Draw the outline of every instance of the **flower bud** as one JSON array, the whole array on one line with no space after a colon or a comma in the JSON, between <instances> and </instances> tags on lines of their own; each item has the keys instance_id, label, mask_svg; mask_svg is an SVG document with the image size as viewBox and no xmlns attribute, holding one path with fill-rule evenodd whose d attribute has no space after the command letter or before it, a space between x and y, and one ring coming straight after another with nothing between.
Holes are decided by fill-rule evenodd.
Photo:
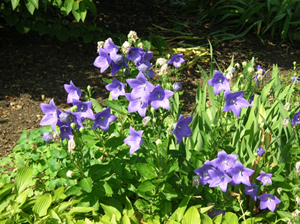
<instances>
[{"instance_id":1,"label":"flower bud","mask_svg":"<svg viewBox=\"0 0 300 224\"><path fill-rule=\"evenodd\" d=\"M71 107L70 110L72 113L75 112L77 112L78 108L75 104L74 106Z\"/></svg>"},{"instance_id":2,"label":"flower bud","mask_svg":"<svg viewBox=\"0 0 300 224\"><path fill-rule=\"evenodd\" d=\"M163 58L158 58L156 62L156 63L158 66L162 66L166 64L167 64L167 59Z\"/></svg>"},{"instance_id":3,"label":"flower bud","mask_svg":"<svg viewBox=\"0 0 300 224\"><path fill-rule=\"evenodd\" d=\"M160 74L163 76L167 74L170 69L168 65L169 64L165 64L161 67L160 72Z\"/></svg>"},{"instance_id":4,"label":"flower bud","mask_svg":"<svg viewBox=\"0 0 300 224\"><path fill-rule=\"evenodd\" d=\"M181 82L175 82L173 85L173 91L174 91L178 92L182 90L182 86Z\"/></svg>"},{"instance_id":5,"label":"flower bud","mask_svg":"<svg viewBox=\"0 0 300 224\"><path fill-rule=\"evenodd\" d=\"M70 126L74 131L76 127L76 124L75 123L71 123Z\"/></svg>"},{"instance_id":6,"label":"flower bud","mask_svg":"<svg viewBox=\"0 0 300 224\"><path fill-rule=\"evenodd\" d=\"M295 102L294 106L297 107L299 106L299 101Z\"/></svg>"},{"instance_id":7,"label":"flower bud","mask_svg":"<svg viewBox=\"0 0 300 224\"><path fill-rule=\"evenodd\" d=\"M262 147L259 147L256 151L257 154L262 157L264 155L265 151Z\"/></svg>"},{"instance_id":8,"label":"flower bud","mask_svg":"<svg viewBox=\"0 0 300 224\"><path fill-rule=\"evenodd\" d=\"M283 122L284 127L287 127L289 123L289 118L285 118Z\"/></svg>"},{"instance_id":9,"label":"flower bud","mask_svg":"<svg viewBox=\"0 0 300 224\"><path fill-rule=\"evenodd\" d=\"M87 89L91 96L92 90L93 88L89 85L88 84Z\"/></svg>"},{"instance_id":10,"label":"flower bud","mask_svg":"<svg viewBox=\"0 0 300 224\"><path fill-rule=\"evenodd\" d=\"M240 68L240 64L238 63L236 63L235 66L236 67L239 69Z\"/></svg>"},{"instance_id":11,"label":"flower bud","mask_svg":"<svg viewBox=\"0 0 300 224\"><path fill-rule=\"evenodd\" d=\"M127 54L129 51L130 45L128 41L125 41L123 44L121 49L124 54Z\"/></svg>"},{"instance_id":12,"label":"flower bud","mask_svg":"<svg viewBox=\"0 0 300 224\"><path fill-rule=\"evenodd\" d=\"M254 69L253 67L250 67L246 70L250 73L253 73Z\"/></svg>"},{"instance_id":13,"label":"flower bud","mask_svg":"<svg viewBox=\"0 0 300 224\"><path fill-rule=\"evenodd\" d=\"M44 132L43 135L43 140L48 143L48 142L52 141L53 137L53 133L49 132Z\"/></svg>"},{"instance_id":14,"label":"flower bud","mask_svg":"<svg viewBox=\"0 0 300 224\"><path fill-rule=\"evenodd\" d=\"M144 47L142 42L141 41L138 45L139 48L143 48Z\"/></svg>"},{"instance_id":15,"label":"flower bud","mask_svg":"<svg viewBox=\"0 0 300 224\"><path fill-rule=\"evenodd\" d=\"M195 186L198 190L198 186L200 185L200 177L198 176L194 176L193 178L193 182L192 186Z\"/></svg>"},{"instance_id":16,"label":"flower bud","mask_svg":"<svg viewBox=\"0 0 300 224\"><path fill-rule=\"evenodd\" d=\"M82 133L85 131L84 127L80 127L79 131Z\"/></svg>"},{"instance_id":17,"label":"flower bud","mask_svg":"<svg viewBox=\"0 0 300 224\"><path fill-rule=\"evenodd\" d=\"M296 200L297 205L300 205L300 196L299 198L297 195Z\"/></svg>"},{"instance_id":18,"label":"flower bud","mask_svg":"<svg viewBox=\"0 0 300 224\"><path fill-rule=\"evenodd\" d=\"M66 175L68 178L72 178L74 174L74 172L73 172L69 170L68 170L66 174Z\"/></svg>"},{"instance_id":19,"label":"flower bud","mask_svg":"<svg viewBox=\"0 0 300 224\"><path fill-rule=\"evenodd\" d=\"M70 139L68 142L68 151L71 155L72 154L75 148L75 143L74 139Z\"/></svg>"},{"instance_id":20,"label":"flower bud","mask_svg":"<svg viewBox=\"0 0 300 224\"><path fill-rule=\"evenodd\" d=\"M156 110L154 109L156 108L151 107L150 110L152 114L154 114Z\"/></svg>"},{"instance_id":21,"label":"flower bud","mask_svg":"<svg viewBox=\"0 0 300 224\"><path fill-rule=\"evenodd\" d=\"M280 187L278 188L277 189L277 193L280 195L282 191L282 188Z\"/></svg>"},{"instance_id":22,"label":"flower bud","mask_svg":"<svg viewBox=\"0 0 300 224\"><path fill-rule=\"evenodd\" d=\"M161 139L157 139L155 142L158 147L162 145L162 140Z\"/></svg>"},{"instance_id":23,"label":"flower bud","mask_svg":"<svg viewBox=\"0 0 300 224\"><path fill-rule=\"evenodd\" d=\"M147 116L143 118L142 123L143 121L143 126L145 127L147 123L151 120L151 117L149 116Z\"/></svg>"},{"instance_id":24,"label":"flower bud","mask_svg":"<svg viewBox=\"0 0 300 224\"><path fill-rule=\"evenodd\" d=\"M300 170L300 161L296 163L296 172L297 174Z\"/></svg>"},{"instance_id":25,"label":"flower bud","mask_svg":"<svg viewBox=\"0 0 300 224\"><path fill-rule=\"evenodd\" d=\"M139 39L136 32L134 31L130 31L127 37L129 38L127 39L130 39L135 43L137 39Z\"/></svg>"},{"instance_id":26,"label":"flower bud","mask_svg":"<svg viewBox=\"0 0 300 224\"><path fill-rule=\"evenodd\" d=\"M289 102L285 104L284 108L287 112L289 109L291 104Z\"/></svg>"},{"instance_id":27,"label":"flower bud","mask_svg":"<svg viewBox=\"0 0 300 224\"><path fill-rule=\"evenodd\" d=\"M67 113L63 112L61 114L60 112L59 118L60 122L67 123L69 120L69 115Z\"/></svg>"},{"instance_id":28,"label":"flower bud","mask_svg":"<svg viewBox=\"0 0 300 224\"><path fill-rule=\"evenodd\" d=\"M243 61L242 64L243 67L246 67L247 66L247 62L245 61Z\"/></svg>"}]
</instances>

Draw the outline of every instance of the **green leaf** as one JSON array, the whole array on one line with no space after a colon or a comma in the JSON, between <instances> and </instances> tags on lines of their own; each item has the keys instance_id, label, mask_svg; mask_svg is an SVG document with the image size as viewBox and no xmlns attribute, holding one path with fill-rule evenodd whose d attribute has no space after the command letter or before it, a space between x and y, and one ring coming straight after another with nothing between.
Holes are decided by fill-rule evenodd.
<instances>
[{"instance_id":1,"label":"green leaf","mask_svg":"<svg viewBox=\"0 0 300 224\"><path fill-rule=\"evenodd\" d=\"M146 163L137 163L136 166L137 169L140 174L143 178L147 180L148 179L152 179L157 177L157 175L156 171L153 167Z\"/></svg>"},{"instance_id":2,"label":"green leaf","mask_svg":"<svg viewBox=\"0 0 300 224\"><path fill-rule=\"evenodd\" d=\"M30 13L32 16L35 10L35 6L28 0L26 2L25 0L25 5L27 9Z\"/></svg>"},{"instance_id":3,"label":"green leaf","mask_svg":"<svg viewBox=\"0 0 300 224\"><path fill-rule=\"evenodd\" d=\"M89 175L94 181L96 180L100 180L105 174L110 173L111 167L111 165L109 164L99 165L101 164L95 164L97 165L92 165L89 171Z\"/></svg>"},{"instance_id":4,"label":"green leaf","mask_svg":"<svg viewBox=\"0 0 300 224\"><path fill-rule=\"evenodd\" d=\"M47 211L51 204L52 200L52 198L50 194L47 194L39 198L35 204L32 209L33 212L41 217L47 215Z\"/></svg>"},{"instance_id":5,"label":"green leaf","mask_svg":"<svg viewBox=\"0 0 300 224\"><path fill-rule=\"evenodd\" d=\"M17 24L19 20L18 15L15 13L11 13L11 15L7 16L5 16L5 20L6 22L9 26L13 26Z\"/></svg>"},{"instance_id":6,"label":"green leaf","mask_svg":"<svg viewBox=\"0 0 300 224\"><path fill-rule=\"evenodd\" d=\"M72 13L75 18L77 21L78 22L79 22L81 17L80 16L79 11L78 13L79 7L79 1L74 1L73 5L72 6Z\"/></svg>"},{"instance_id":7,"label":"green leaf","mask_svg":"<svg viewBox=\"0 0 300 224\"><path fill-rule=\"evenodd\" d=\"M114 216L115 214L117 220L119 221L120 220L122 215L121 214L119 210L112 206L107 205L100 203L100 204L104 211L106 215L108 215L111 219L114 213Z\"/></svg>"},{"instance_id":8,"label":"green leaf","mask_svg":"<svg viewBox=\"0 0 300 224\"><path fill-rule=\"evenodd\" d=\"M82 1L80 1L79 4L79 11L81 20L84 22L87 14L87 10L84 2Z\"/></svg>"},{"instance_id":9,"label":"green leaf","mask_svg":"<svg viewBox=\"0 0 300 224\"><path fill-rule=\"evenodd\" d=\"M20 194L28 185L32 178L33 172L33 168L29 167L22 167L18 172L16 176L15 182L14 182L17 194Z\"/></svg>"},{"instance_id":10,"label":"green leaf","mask_svg":"<svg viewBox=\"0 0 300 224\"><path fill-rule=\"evenodd\" d=\"M39 0L29 0L29 1L37 10L39 7Z\"/></svg>"},{"instance_id":11,"label":"green leaf","mask_svg":"<svg viewBox=\"0 0 300 224\"><path fill-rule=\"evenodd\" d=\"M128 218L127 214L124 214L122 218L122 220L121 224L131 224L129 217Z\"/></svg>"},{"instance_id":12,"label":"green leaf","mask_svg":"<svg viewBox=\"0 0 300 224\"><path fill-rule=\"evenodd\" d=\"M19 4L20 0L11 0L12 8L14 11L15 9Z\"/></svg>"},{"instance_id":13,"label":"green leaf","mask_svg":"<svg viewBox=\"0 0 300 224\"><path fill-rule=\"evenodd\" d=\"M93 110L97 113L102 111L103 109L100 103L96 99L92 98L89 99L92 101L92 106Z\"/></svg>"},{"instance_id":14,"label":"green leaf","mask_svg":"<svg viewBox=\"0 0 300 224\"><path fill-rule=\"evenodd\" d=\"M5 184L2 188L1 186L0 195L0 200L1 202L2 198L11 193L12 189L16 186L13 184Z\"/></svg>"},{"instance_id":15,"label":"green leaf","mask_svg":"<svg viewBox=\"0 0 300 224\"><path fill-rule=\"evenodd\" d=\"M56 32L56 37L61 41L66 41L70 36L70 32L68 28L64 27L61 28L61 29Z\"/></svg>"},{"instance_id":16,"label":"green leaf","mask_svg":"<svg viewBox=\"0 0 300 224\"><path fill-rule=\"evenodd\" d=\"M223 220L222 224L224 223L225 224L238 224L239 222L238 223L238 218L234 213L230 212L226 212L223 218Z\"/></svg>"},{"instance_id":17,"label":"green leaf","mask_svg":"<svg viewBox=\"0 0 300 224\"><path fill-rule=\"evenodd\" d=\"M95 15L97 15L97 10L96 6L92 0L83 0L85 4L91 12Z\"/></svg>"},{"instance_id":18,"label":"green leaf","mask_svg":"<svg viewBox=\"0 0 300 224\"><path fill-rule=\"evenodd\" d=\"M192 196L187 196L189 197L185 197L179 205L177 209L175 211L170 218L170 220L172 220L180 222L183 216L189 202Z\"/></svg>"},{"instance_id":19,"label":"green leaf","mask_svg":"<svg viewBox=\"0 0 300 224\"><path fill-rule=\"evenodd\" d=\"M91 178L89 177L82 179L79 184L82 188L82 189L88 193L91 193L92 191L93 186L93 182Z\"/></svg>"},{"instance_id":20,"label":"green leaf","mask_svg":"<svg viewBox=\"0 0 300 224\"><path fill-rule=\"evenodd\" d=\"M16 199L16 202L21 206L24 204L27 198L29 191L29 189L28 189L24 191L20 194L18 196Z\"/></svg>"},{"instance_id":21,"label":"green leaf","mask_svg":"<svg viewBox=\"0 0 300 224\"><path fill-rule=\"evenodd\" d=\"M92 211L95 209L92 207L73 207L68 213L64 213L67 215L71 215L83 213L87 213Z\"/></svg>"},{"instance_id":22,"label":"green leaf","mask_svg":"<svg viewBox=\"0 0 300 224\"><path fill-rule=\"evenodd\" d=\"M128 112L125 105L124 104L123 106L121 101L111 100L106 100L108 101L104 101L104 103L106 106L110 106L111 109L121 114L126 115L128 114Z\"/></svg>"},{"instance_id":23,"label":"green leaf","mask_svg":"<svg viewBox=\"0 0 300 224\"><path fill-rule=\"evenodd\" d=\"M125 208L123 210L123 215L129 215L127 216L132 217L134 213L134 211L130 200L129 200L127 196L126 195Z\"/></svg>"},{"instance_id":24,"label":"green leaf","mask_svg":"<svg viewBox=\"0 0 300 224\"><path fill-rule=\"evenodd\" d=\"M50 155L55 158L60 159L67 157L67 153L66 151L62 149L57 149L55 148L50 150Z\"/></svg>"},{"instance_id":25,"label":"green leaf","mask_svg":"<svg viewBox=\"0 0 300 224\"><path fill-rule=\"evenodd\" d=\"M188 210L185 214L182 220L182 224L200 223L199 224L201 223L200 215L196 208L193 206L188 209Z\"/></svg>"},{"instance_id":26,"label":"green leaf","mask_svg":"<svg viewBox=\"0 0 300 224\"><path fill-rule=\"evenodd\" d=\"M64 5L64 6L66 10L67 15L72 11L74 0L65 0Z\"/></svg>"},{"instance_id":27,"label":"green leaf","mask_svg":"<svg viewBox=\"0 0 300 224\"><path fill-rule=\"evenodd\" d=\"M89 43L93 41L94 37L94 36L92 32L87 32L89 33L85 33L83 36L83 39L85 43Z\"/></svg>"},{"instance_id":28,"label":"green leaf","mask_svg":"<svg viewBox=\"0 0 300 224\"><path fill-rule=\"evenodd\" d=\"M148 181L144 181L139 185L137 190L141 192L146 192L151 191L155 189L155 185L152 184L151 181L147 180Z\"/></svg>"}]
</instances>

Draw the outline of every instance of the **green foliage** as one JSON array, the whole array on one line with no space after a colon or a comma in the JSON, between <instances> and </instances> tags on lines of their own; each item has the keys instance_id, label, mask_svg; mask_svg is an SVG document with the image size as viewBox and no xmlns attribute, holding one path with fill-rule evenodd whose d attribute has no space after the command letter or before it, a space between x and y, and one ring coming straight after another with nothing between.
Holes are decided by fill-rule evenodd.
<instances>
[{"instance_id":1,"label":"green foliage","mask_svg":"<svg viewBox=\"0 0 300 224\"><path fill-rule=\"evenodd\" d=\"M105 30L101 28L97 27L96 23L93 23L93 15L97 16L97 9L94 1L90 0L74 1L76 0L67 0L63 1L59 0L51 1L53 0L28 0L24 1L16 0L6 0L0 4L0 13L4 15L6 23L10 26L15 26L18 31L23 34L29 32L30 30L35 31L41 34L46 34L52 36L56 36L59 40L64 41L72 37L76 38L81 37L83 38L84 42L88 43L94 40L97 40L104 36ZM88 16L87 11L91 11L92 15Z\"/></svg>"},{"instance_id":2,"label":"green foliage","mask_svg":"<svg viewBox=\"0 0 300 224\"><path fill-rule=\"evenodd\" d=\"M12 154L0 160L2 172L0 176L0 221L6 223L10 219L17 223L174 223L231 223L277 223L285 219L300 221L291 214L298 208L297 199L300 195L299 180L294 166L300 157L299 138L299 125L283 124L286 118L292 120L299 107L295 102L299 99L294 95L296 83L281 84L276 64L268 81L263 76L257 79L257 84L253 79L258 71L254 72L254 58L237 70L230 82L232 92L243 91L245 100L249 101L254 93L253 105L242 109L239 118L231 111L223 112L225 102L223 91L215 96L213 87L206 82L215 75L212 62L209 75L199 66L197 67L205 81L197 86L196 105L192 112L193 120L190 125L192 136L183 138L182 142L178 144L172 132L181 112L180 92L175 92L170 101L170 110L153 108L146 111L147 123L137 112L133 113L128 112L129 103L124 95L115 100L111 100L112 96L104 103L118 119L104 132L100 127L92 131L93 119L86 119L83 123L84 128L73 128L73 138L68 141L57 138L47 144L41 136L46 132L53 132L49 126L28 132L24 129ZM274 212L259 209L261 201L253 199L244 193L245 186L241 184L236 185L229 183L224 193L219 186L213 188L202 184L193 170L203 166L207 160L212 161L222 149L228 154L238 155L238 159L245 167L255 170L250 181L258 186L258 196L266 192L277 196L281 201ZM129 135L129 127L143 131L143 144L130 156L128 146L123 142ZM163 76L160 72L151 83L160 85L165 89L171 91L172 86L169 80L179 72L181 68L175 68ZM126 73L122 68L115 76L124 83L129 79L135 78L138 72L133 62ZM93 102L94 112L100 112L104 110L98 101L91 98L92 90L89 86L84 98ZM263 185L256 179L261 171L272 174L272 184ZM258 156L255 150L262 146L266 151L263 156ZM152 45L148 42L142 42L145 48L150 49ZM290 109L285 108L287 103L291 104ZM229 67L234 67L233 58ZM213 55L211 46L211 58L213 62ZM225 71L219 71L227 74L229 68ZM130 93L130 86L125 90ZM71 149L72 140L75 146ZM156 69L160 69L156 63Z\"/></svg>"},{"instance_id":3,"label":"green foliage","mask_svg":"<svg viewBox=\"0 0 300 224\"><path fill-rule=\"evenodd\" d=\"M277 0L267 0L269 1L259 0L250 1L248 0L232 0L228 1L220 0L216 1L201 1L201 3L197 5L199 7L195 11L200 12L197 17L197 22L199 23L208 19L210 23L219 23L226 26L224 30L214 34L222 32L226 33L227 30L234 29L232 30L241 34L239 35L227 35L226 39L230 39L240 37L246 35L250 30L254 30L261 41L263 41L262 36L267 33L271 35L272 39L277 33L282 40L280 44L288 39L292 44L294 38L298 38L300 30L299 24L300 12L300 0L287 0L283 1Z\"/></svg>"}]
</instances>

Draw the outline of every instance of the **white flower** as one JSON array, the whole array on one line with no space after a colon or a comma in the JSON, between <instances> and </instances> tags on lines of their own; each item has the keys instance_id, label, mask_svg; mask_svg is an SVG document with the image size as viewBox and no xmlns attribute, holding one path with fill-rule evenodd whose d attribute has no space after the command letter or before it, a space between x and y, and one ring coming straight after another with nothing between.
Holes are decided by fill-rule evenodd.
<instances>
[{"instance_id":1,"label":"white flower","mask_svg":"<svg viewBox=\"0 0 300 224\"><path fill-rule=\"evenodd\" d=\"M239 69L240 68L240 64L238 63L236 63L235 66L236 67Z\"/></svg>"},{"instance_id":2,"label":"white flower","mask_svg":"<svg viewBox=\"0 0 300 224\"><path fill-rule=\"evenodd\" d=\"M296 172L297 174L300 170L300 161L296 163Z\"/></svg>"},{"instance_id":3,"label":"white flower","mask_svg":"<svg viewBox=\"0 0 300 224\"><path fill-rule=\"evenodd\" d=\"M297 205L300 205L300 197L297 196L296 199Z\"/></svg>"},{"instance_id":4,"label":"white flower","mask_svg":"<svg viewBox=\"0 0 300 224\"><path fill-rule=\"evenodd\" d=\"M295 107L298 107L299 105L299 101L295 102Z\"/></svg>"},{"instance_id":5,"label":"white flower","mask_svg":"<svg viewBox=\"0 0 300 224\"><path fill-rule=\"evenodd\" d=\"M75 143L74 139L70 139L68 142L68 151L71 155L72 154L75 148Z\"/></svg>"},{"instance_id":6,"label":"white flower","mask_svg":"<svg viewBox=\"0 0 300 224\"><path fill-rule=\"evenodd\" d=\"M283 122L284 127L287 127L289 122L289 118L285 118Z\"/></svg>"},{"instance_id":7,"label":"white flower","mask_svg":"<svg viewBox=\"0 0 300 224\"><path fill-rule=\"evenodd\" d=\"M60 131L55 131L53 135L53 139L55 143L56 142L57 143L60 137Z\"/></svg>"},{"instance_id":8,"label":"white flower","mask_svg":"<svg viewBox=\"0 0 300 224\"><path fill-rule=\"evenodd\" d=\"M99 53L99 48L102 48L104 44L104 41L101 41L97 42L97 53Z\"/></svg>"},{"instance_id":9,"label":"white flower","mask_svg":"<svg viewBox=\"0 0 300 224\"><path fill-rule=\"evenodd\" d=\"M143 45L141 41L138 45L139 48L143 48Z\"/></svg>"},{"instance_id":10,"label":"white flower","mask_svg":"<svg viewBox=\"0 0 300 224\"><path fill-rule=\"evenodd\" d=\"M167 59L163 58L158 58L156 62L157 65L162 66L166 64L167 64Z\"/></svg>"},{"instance_id":11,"label":"white flower","mask_svg":"<svg viewBox=\"0 0 300 224\"><path fill-rule=\"evenodd\" d=\"M247 71L250 73L251 73L255 70L254 69L253 67L249 67Z\"/></svg>"},{"instance_id":12,"label":"white flower","mask_svg":"<svg viewBox=\"0 0 300 224\"><path fill-rule=\"evenodd\" d=\"M143 125L145 128L145 126L151 119L151 117L149 116L147 116L143 118L142 123L143 121Z\"/></svg>"},{"instance_id":13,"label":"white flower","mask_svg":"<svg viewBox=\"0 0 300 224\"><path fill-rule=\"evenodd\" d=\"M162 144L162 143L161 139L157 139L155 142L158 147Z\"/></svg>"},{"instance_id":14,"label":"white flower","mask_svg":"<svg viewBox=\"0 0 300 224\"><path fill-rule=\"evenodd\" d=\"M297 208L292 214L293 219L294 218L298 218L297 217L300 213L300 212Z\"/></svg>"},{"instance_id":15,"label":"white flower","mask_svg":"<svg viewBox=\"0 0 300 224\"><path fill-rule=\"evenodd\" d=\"M74 174L74 172L73 172L69 170L68 170L66 174L66 175L68 178L72 178Z\"/></svg>"},{"instance_id":16,"label":"white flower","mask_svg":"<svg viewBox=\"0 0 300 224\"><path fill-rule=\"evenodd\" d=\"M235 72L235 68L233 67L229 67L228 70L228 72L233 73Z\"/></svg>"},{"instance_id":17,"label":"white flower","mask_svg":"<svg viewBox=\"0 0 300 224\"><path fill-rule=\"evenodd\" d=\"M247 62L245 60L243 63L242 61L242 66L245 67L247 66Z\"/></svg>"},{"instance_id":18,"label":"white flower","mask_svg":"<svg viewBox=\"0 0 300 224\"><path fill-rule=\"evenodd\" d=\"M289 102L285 104L284 108L287 112L289 109L291 104Z\"/></svg>"},{"instance_id":19,"label":"white flower","mask_svg":"<svg viewBox=\"0 0 300 224\"><path fill-rule=\"evenodd\" d=\"M137 39L139 39L136 32L134 31L130 31L128 35L128 38L133 39L131 40L135 43Z\"/></svg>"},{"instance_id":20,"label":"white flower","mask_svg":"<svg viewBox=\"0 0 300 224\"><path fill-rule=\"evenodd\" d=\"M124 54L127 54L129 51L130 45L128 41L125 41L123 44L121 49Z\"/></svg>"},{"instance_id":21,"label":"white flower","mask_svg":"<svg viewBox=\"0 0 300 224\"><path fill-rule=\"evenodd\" d=\"M226 77L229 81L230 80L233 78L233 73L232 72L228 72L226 75Z\"/></svg>"},{"instance_id":22,"label":"white flower","mask_svg":"<svg viewBox=\"0 0 300 224\"><path fill-rule=\"evenodd\" d=\"M160 75L164 75L167 74L170 69L168 66L168 64L164 64L161 68L160 73L162 74Z\"/></svg>"},{"instance_id":23,"label":"white flower","mask_svg":"<svg viewBox=\"0 0 300 224\"><path fill-rule=\"evenodd\" d=\"M277 189L277 193L280 195L282 191L282 188L280 187L278 188Z\"/></svg>"}]
</instances>

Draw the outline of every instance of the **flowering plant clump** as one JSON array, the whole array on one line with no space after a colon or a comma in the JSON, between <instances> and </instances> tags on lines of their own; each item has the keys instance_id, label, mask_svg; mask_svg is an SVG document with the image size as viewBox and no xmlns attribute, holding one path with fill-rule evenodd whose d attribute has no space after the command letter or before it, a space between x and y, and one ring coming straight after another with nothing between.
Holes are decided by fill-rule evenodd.
<instances>
[{"instance_id":1,"label":"flowering plant clump","mask_svg":"<svg viewBox=\"0 0 300 224\"><path fill-rule=\"evenodd\" d=\"M233 60L225 71L214 70L213 64L209 75L198 65L198 69L204 81L197 86L195 107L190 111L181 112L184 104L179 98L187 89L176 78L180 77L180 72L201 57L190 54L200 51L198 46L185 55L181 49L163 58L148 41L141 40L134 31L130 31L128 38L119 48L111 38L99 42L94 64L102 72L111 73L111 79L105 79L106 89L110 94L108 99L100 103L93 95L93 88L89 85L86 92L71 81L64 85L66 92L66 102L70 104L70 110L60 110L55 104L53 99L40 105L44 115L40 122L41 128L30 132L24 130L12 155L0 161L3 171L7 165L19 169L17 173L12 168L0 175L0 205L1 221L21 223L143 223L227 223L238 224L240 219L245 223L277 223L284 220L298 223L300 189L298 176L300 168L299 132L299 100L294 93L297 83L282 84L279 78L277 66L273 67L271 80L266 84L264 78L266 71L259 66L254 74L254 60L235 65ZM257 81L265 84L258 85Z\"/></svg>"}]
</instances>

